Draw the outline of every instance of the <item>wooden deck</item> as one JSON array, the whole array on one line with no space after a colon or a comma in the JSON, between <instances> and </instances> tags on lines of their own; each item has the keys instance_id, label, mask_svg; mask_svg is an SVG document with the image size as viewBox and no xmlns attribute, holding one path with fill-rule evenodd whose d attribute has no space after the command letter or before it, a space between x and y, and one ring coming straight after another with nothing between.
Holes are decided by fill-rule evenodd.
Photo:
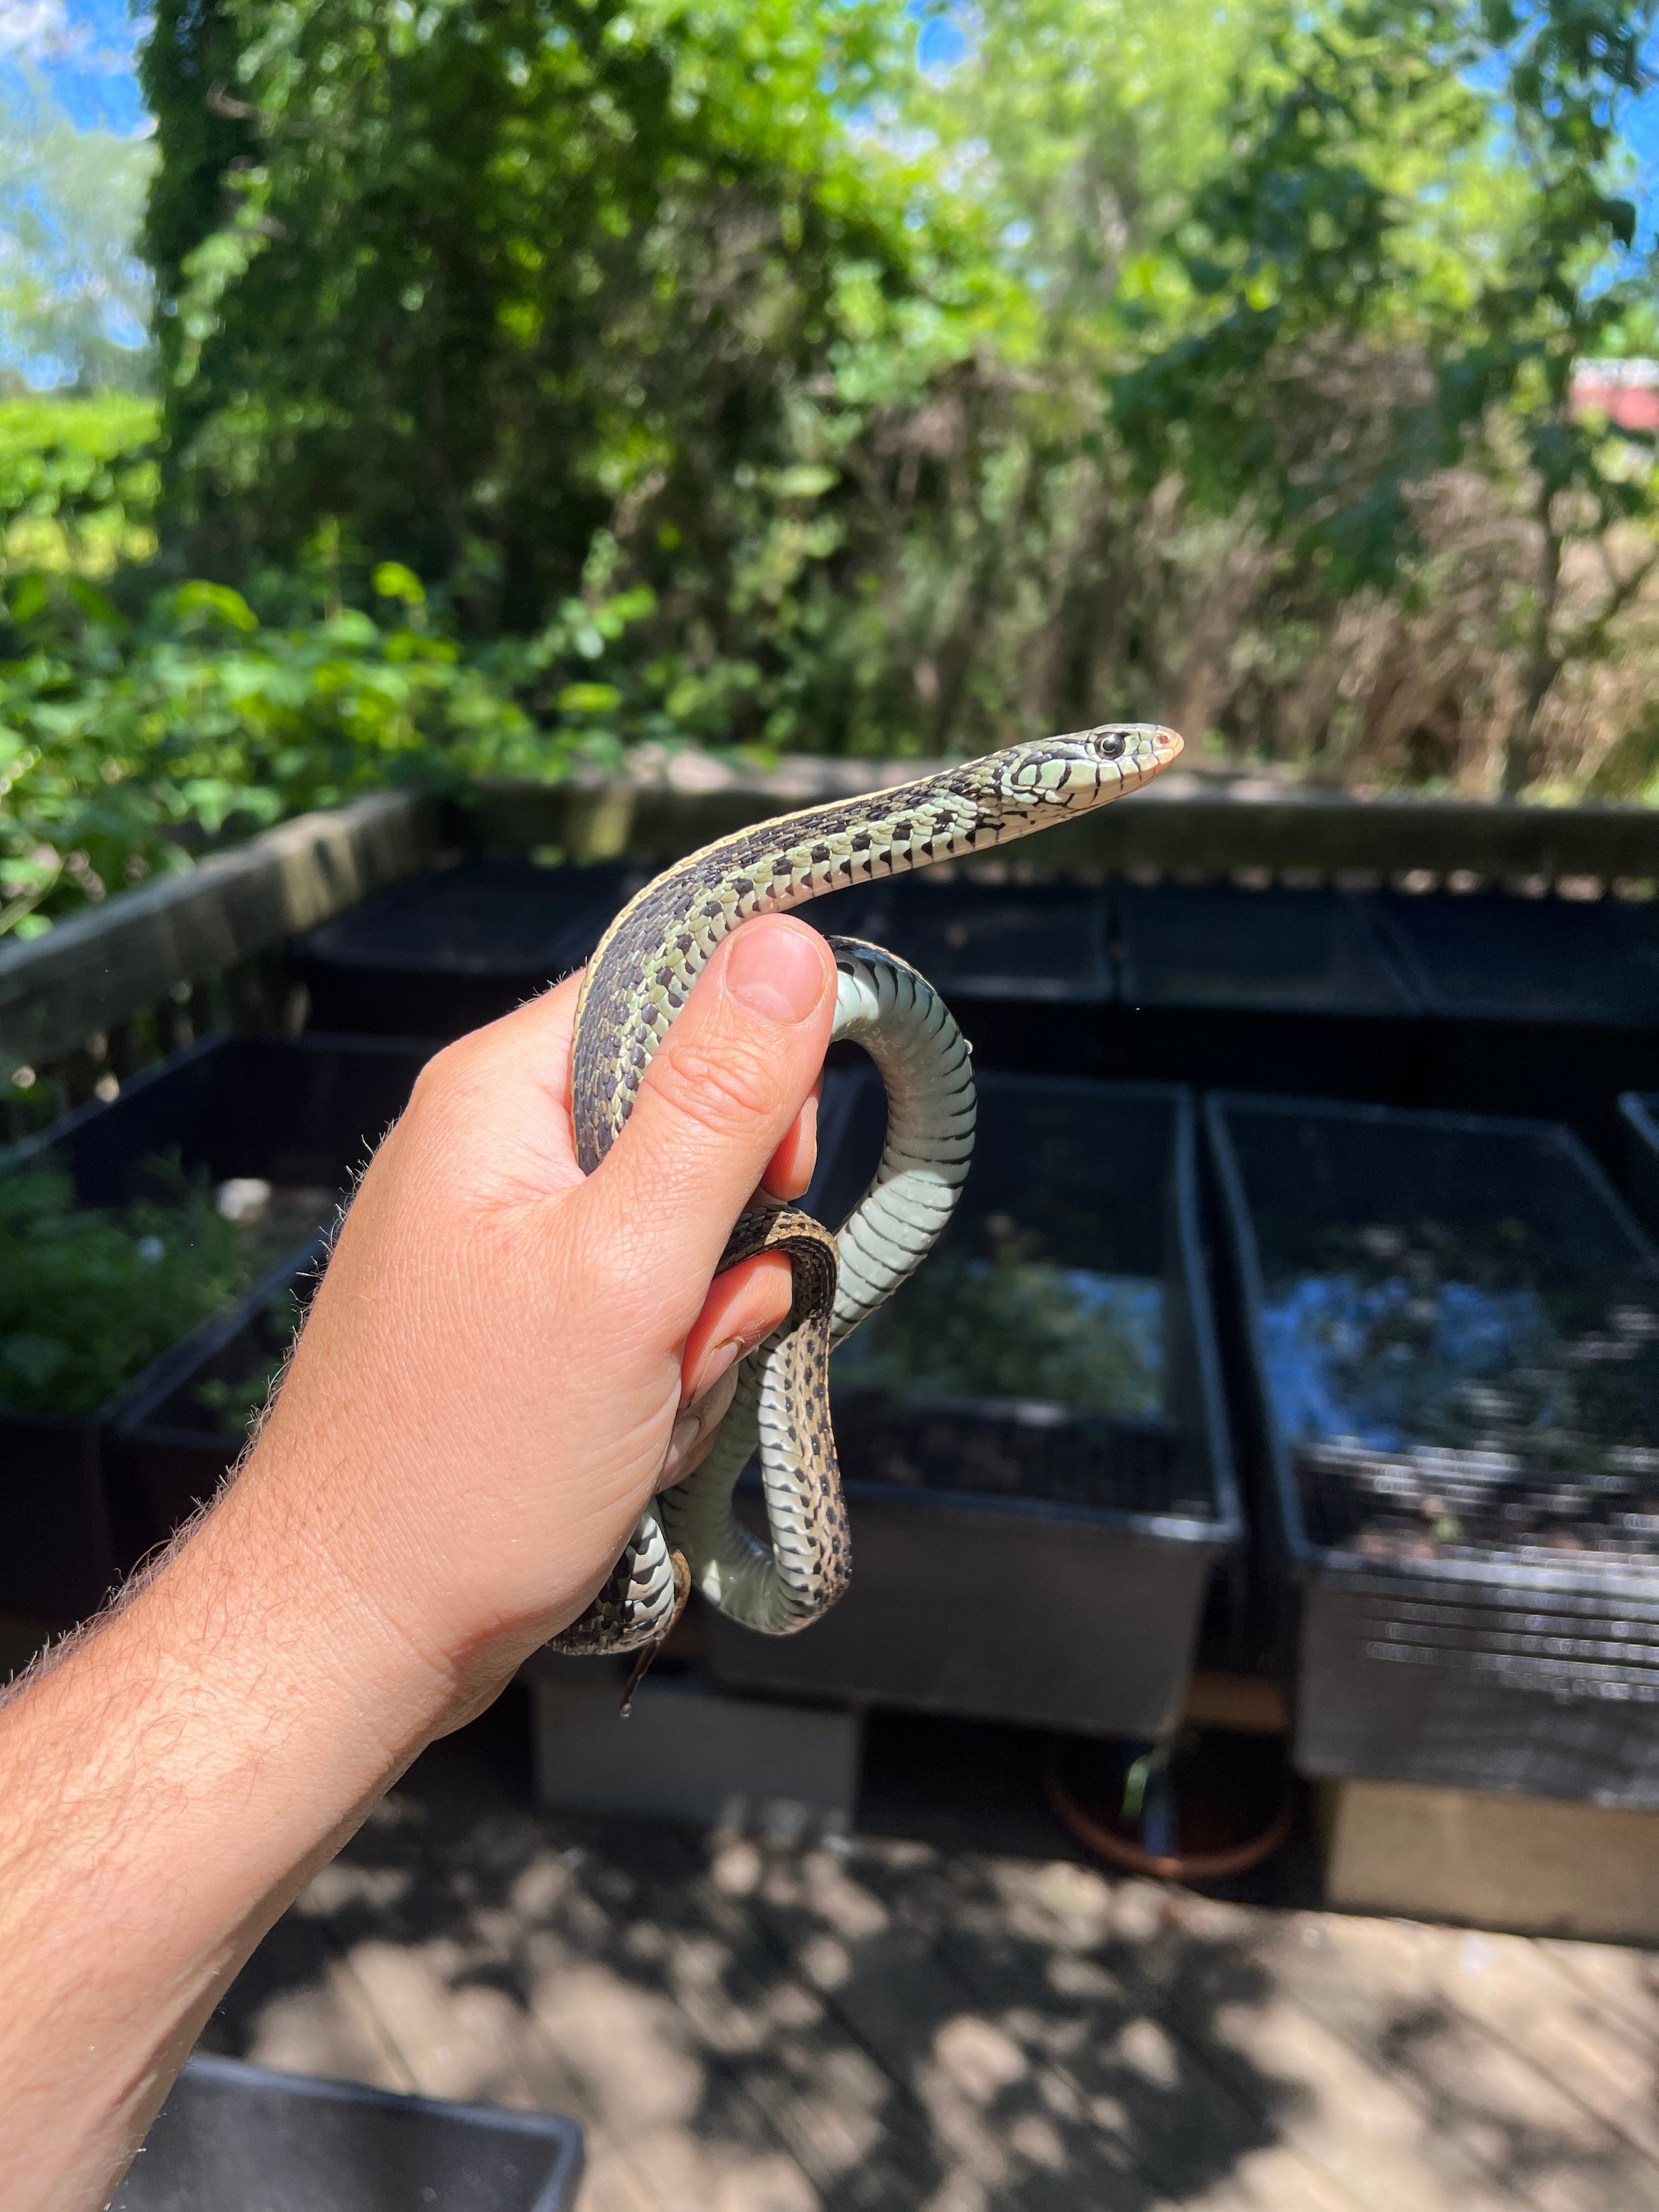
<instances>
[{"instance_id":1,"label":"wooden deck","mask_svg":"<svg viewBox=\"0 0 1659 2212\"><path fill-rule=\"evenodd\" d=\"M204 2040L278 2067L576 2115L589 2136L582 2212L1655 2212L1659 2207L1659 1954L1340 1916L1314 1909L1307 1846L1231 1901L1105 1875L1075 1857L1030 1790L1018 1749L961 1730L945 1744L938 1787L908 1739L855 1840L826 1848L795 1838L535 1814L498 1724L493 1750L465 1741L431 1754L266 1941Z\"/></svg>"}]
</instances>

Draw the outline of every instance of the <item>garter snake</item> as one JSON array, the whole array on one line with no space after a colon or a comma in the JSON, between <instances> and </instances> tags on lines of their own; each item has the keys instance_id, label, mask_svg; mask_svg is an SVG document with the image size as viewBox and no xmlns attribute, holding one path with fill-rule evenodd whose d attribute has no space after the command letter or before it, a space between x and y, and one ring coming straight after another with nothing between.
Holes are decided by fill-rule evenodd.
<instances>
[{"instance_id":1,"label":"garter snake","mask_svg":"<svg viewBox=\"0 0 1659 2212\"><path fill-rule=\"evenodd\" d=\"M598 1598L552 1647L570 1654L650 1650L666 1632L691 1586L734 1619L769 1634L789 1633L815 1620L845 1589L851 1561L829 1411L829 1352L916 1267L946 1224L966 1175L974 1133L974 1094L967 1046L940 999L908 964L878 947L831 937L839 975L834 1036L861 1042L878 1064L889 1094L886 1144L874 1181L837 1236L796 1208L742 1215L722 1256L721 1271L762 1251L784 1250L792 1261L795 1296L786 1322L740 1364L737 1393L709 1455L690 1477L651 1502ZM649 1064L717 944L744 920L945 859L984 852L1132 793L1176 757L1182 741L1161 726L1110 726L1024 744L892 788L784 816L728 836L680 860L647 886L612 921L588 965L577 1010L572 1088L573 1124L580 1165L592 1173L623 1127ZM733 1515L732 1488L757 1441L769 1537L757 1540Z\"/></svg>"}]
</instances>

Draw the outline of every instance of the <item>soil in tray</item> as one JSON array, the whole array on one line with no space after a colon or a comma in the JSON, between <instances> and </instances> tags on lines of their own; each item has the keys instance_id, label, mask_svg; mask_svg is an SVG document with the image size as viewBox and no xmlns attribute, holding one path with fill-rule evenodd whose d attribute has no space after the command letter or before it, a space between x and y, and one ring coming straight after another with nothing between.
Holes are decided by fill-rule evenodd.
<instances>
[{"instance_id":1,"label":"soil in tray","mask_svg":"<svg viewBox=\"0 0 1659 2212\"><path fill-rule=\"evenodd\" d=\"M212 1187L204 1176L186 1176L173 1160L158 1159L140 1173L143 1195L120 1208L77 1207L69 1176L41 1166L0 1173L0 1413L82 1417L95 1413L162 1352L243 1291L264 1269L325 1223L337 1203L332 1192L239 1179Z\"/></svg>"},{"instance_id":2,"label":"soil in tray","mask_svg":"<svg viewBox=\"0 0 1659 2212\"><path fill-rule=\"evenodd\" d=\"M1310 1538L1362 1558L1402 1562L1502 1557L1553 1565L1659 1559L1659 1279L1637 1264L1576 1275L1526 1223L1499 1218L1483 1231L1431 1222L1324 1230L1307 1265L1267 1267L1261 1328L1267 1385L1278 1425L1291 1445Z\"/></svg>"},{"instance_id":3,"label":"soil in tray","mask_svg":"<svg viewBox=\"0 0 1659 2212\"><path fill-rule=\"evenodd\" d=\"M1164 1420L1166 1288L1160 1279L1065 1265L1044 1253L1039 1237L1001 1212L959 1222L912 1279L836 1352L832 1365L836 1425L847 1475L905 1486L1046 1499L1055 1503L1142 1511L1207 1513L1201 1486L1183 1498L1182 1442Z\"/></svg>"}]
</instances>

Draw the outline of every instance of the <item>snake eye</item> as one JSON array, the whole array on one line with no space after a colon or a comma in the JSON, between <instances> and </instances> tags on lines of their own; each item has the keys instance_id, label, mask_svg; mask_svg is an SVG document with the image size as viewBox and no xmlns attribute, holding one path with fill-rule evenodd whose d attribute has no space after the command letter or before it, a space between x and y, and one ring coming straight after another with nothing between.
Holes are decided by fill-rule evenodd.
<instances>
[{"instance_id":1,"label":"snake eye","mask_svg":"<svg viewBox=\"0 0 1659 2212\"><path fill-rule=\"evenodd\" d=\"M1098 735L1093 741L1093 749L1100 758L1115 761L1122 756L1125 747L1125 738L1121 731L1109 731Z\"/></svg>"}]
</instances>

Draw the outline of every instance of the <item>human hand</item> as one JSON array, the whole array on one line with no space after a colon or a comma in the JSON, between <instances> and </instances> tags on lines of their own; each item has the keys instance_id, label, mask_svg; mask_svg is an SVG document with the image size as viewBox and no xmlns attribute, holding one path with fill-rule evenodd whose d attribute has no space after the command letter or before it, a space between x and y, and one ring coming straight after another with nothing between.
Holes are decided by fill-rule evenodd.
<instances>
[{"instance_id":1,"label":"human hand","mask_svg":"<svg viewBox=\"0 0 1659 2212\"><path fill-rule=\"evenodd\" d=\"M787 1260L769 1255L710 1280L733 1222L758 1185L781 1200L804 1191L814 1162L816 1082L835 1010L835 962L816 931L772 916L750 922L718 949L653 1062L629 1121L599 1171L585 1180L575 1159L569 1120L570 1053L579 977L435 1056L358 1189L274 1409L222 1513L281 1508L419 1656L453 1681L439 1728L456 1725L494 1694L517 1662L578 1615L615 1561L652 1490L696 1465L730 1400L736 1360L786 1317L792 1297Z\"/></svg>"},{"instance_id":2,"label":"human hand","mask_svg":"<svg viewBox=\"0 0 1659 2212\"><path fill-rule=\"evenodd\" d=\"M521 1657L579 1614L618 1555L654 1484L692 1465L697 1446L674 1425L686 1408L717 1409L736 1354L766 1336L790 1306L787 1262L769 1257L713 1279L730 1227L758 1185L781 1197L804 1189L814 1155L813 1088L833 1020L835 963L816 932L774 916L750 922L717 951L651 1067L629 1121L599 1171L584 1180L574 1158L568 1103L575 981L438 1054L362 1182L273 1411L237 1478L164 1562L0 1709L0 1766L27 1781L0 1801L0 1938L9 2002L0 2023L0 2193L9 2212L81 2212L105 2203L202 2023L259 1936L422 1746L492 1698Z\"/></svg>"}]
</instances>

